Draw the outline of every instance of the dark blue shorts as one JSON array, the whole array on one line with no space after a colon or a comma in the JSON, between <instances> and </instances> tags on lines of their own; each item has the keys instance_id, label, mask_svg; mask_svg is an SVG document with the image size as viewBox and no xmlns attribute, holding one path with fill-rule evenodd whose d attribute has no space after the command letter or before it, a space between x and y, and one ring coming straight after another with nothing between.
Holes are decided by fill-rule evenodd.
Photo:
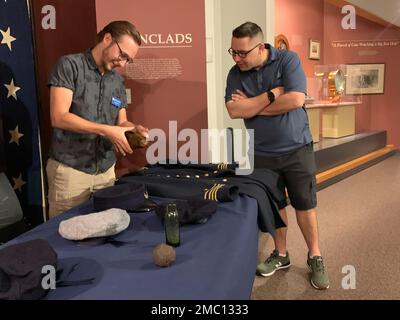
<instances>
[{"instance_id":1,"label":"dark blue shorts","mask_svg":"<svg viewBox=\"0 0 400 320\"><path fill-rule=\"evenodd\" d=\"M279 210L285 207L290 203L297 210L309 210L315 208L317 205L316 188L316 180L315 176L316 168L315 157L313 147L313 142L291 153L281 156L273 157L269 157L254 155L254 168L267 168L279 173L278 187L284 195L286 188L289 199L285 198L282 202L278 203Z\"/></svg>"}]
</instances>

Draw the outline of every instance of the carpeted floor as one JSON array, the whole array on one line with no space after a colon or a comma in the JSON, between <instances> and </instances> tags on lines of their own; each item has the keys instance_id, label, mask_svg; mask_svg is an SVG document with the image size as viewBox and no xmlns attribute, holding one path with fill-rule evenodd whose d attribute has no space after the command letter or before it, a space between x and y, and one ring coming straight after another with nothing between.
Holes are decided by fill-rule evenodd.
<instances>
[{"instance_id":1,"label":"carpeted floor","mask_svg":"<svg viewBox=\"0 0 400 320\"><path fill-rule=\"evenodd\" d=\"M369 168L318 192L318 217L320 237L320 245L331 281L330 289L323 291L314 289L309 282L309 272L306 263L307 248L296 222L295 213L291 208L288 212L289 219L288 246L292 265L289 269L277 271L273 276L266 278L256 276L253 287L252 299L256 300L299 299L305 300L314 299L354 299L361 300L400 299L400 152L395 155ZM259 250L260 260L264 260L273 248L273 239L263 235L260 239ZM355 289L344 289L342 284L351 284L350 280L351 270L355 271Z\"/></svg>"}]
</instances>

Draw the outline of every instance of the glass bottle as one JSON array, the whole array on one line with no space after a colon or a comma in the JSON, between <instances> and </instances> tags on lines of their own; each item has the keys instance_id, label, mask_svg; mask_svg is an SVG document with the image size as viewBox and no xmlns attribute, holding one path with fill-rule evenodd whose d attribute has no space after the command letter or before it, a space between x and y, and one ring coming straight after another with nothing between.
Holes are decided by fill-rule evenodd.
<instances>
[{"instance_id":1,"label":"glass bottle","mask_svg":"<svg viewBox=\"0 0 400 320\"><path fill-rule=\"evenodd\" d=\"M176 247L180 245L180 235L179 220L178 211L175 203L169 203L166 208L166 210L164 218L164 226L165 230L166 242L168 245Z\"/></svg>"}]
</instances>

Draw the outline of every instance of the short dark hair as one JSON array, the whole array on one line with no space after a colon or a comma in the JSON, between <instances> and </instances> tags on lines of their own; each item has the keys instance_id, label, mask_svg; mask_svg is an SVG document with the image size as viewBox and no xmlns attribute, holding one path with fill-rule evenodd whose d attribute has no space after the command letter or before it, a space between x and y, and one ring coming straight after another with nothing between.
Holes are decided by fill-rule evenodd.
<instances>
[{"instance_id":1,"label":"short dark hair","mask_svg":"<svg viewBox=\"0 0 400 320\"><path fill-rule=\"evenodd\" d=\"M241 38L248 37L251 39L260 34L263 39L263 32L259 25L255 23L247 21L234 29L232 32L232 36L236 38Z\"/></svg>"},{"instance_id":2,"label":"short dark hair","mask_svg":"<svg viewBox=\"0 0 400 320\"><path fill-rule=\"evenodd\" d=\"M141 36L139 32L133 24L127 21L113 21L103 28L97 35L97 43L99 43L103 40L104 36L106 33L110 33L113 38L118 40L121 36L126 35L131 36L138 45L140 46L142 41Z\"/></svg>"}]
</instances>

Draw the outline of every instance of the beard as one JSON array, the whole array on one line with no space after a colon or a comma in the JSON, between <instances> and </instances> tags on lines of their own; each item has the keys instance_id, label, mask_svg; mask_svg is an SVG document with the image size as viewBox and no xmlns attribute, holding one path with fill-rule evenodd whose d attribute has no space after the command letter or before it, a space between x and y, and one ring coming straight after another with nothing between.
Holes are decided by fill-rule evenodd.
<instances>
[{"instance_id":1,"label":"beard","mask_svg":"<svg viewBox=\"0 0 400 320\"><path fill-rule=\"evenodd\" d=\"M245 63L243 64L237 63L237 67L242 71L247 71L251 69L253 68L251 67L249 67L249 65Z\"/></svg>"},{"instance_id":2,"label":"beard","mask_svg":"<svg viewBox=\"0 0 400 320\"><path fill-rule=\"evenodd\" d=\"M263 64L262 62L258 61L251 60L253 61L248 61L241 63L236 63L237 67L243 72L248 71L253 69L257 69L256 70L262 66Z\"/></svg>"},{"instance_id":3,"label":"beard","mask_svg":"<svg viewBox=\"0 0 400 320\"><path fill-rule=\"evenodd\" d=\"M108 62L107 64L104 60L102 66L105 72L106 71L111 71L112 69L112 68Z\"/></svg>"},{"instance_id":4,"label":"beard","mask_svg":"<svg viewBox=\"0 0 400 320\"><path fill-rule=\"evenodd\" d=\"M112 45L112 44L107 47L108 48L103 49L101 59L101 65L105 72L106 71L110 71L114 69L115 65L109 57L109 50Z\"/></svg>"}]
</instances>

